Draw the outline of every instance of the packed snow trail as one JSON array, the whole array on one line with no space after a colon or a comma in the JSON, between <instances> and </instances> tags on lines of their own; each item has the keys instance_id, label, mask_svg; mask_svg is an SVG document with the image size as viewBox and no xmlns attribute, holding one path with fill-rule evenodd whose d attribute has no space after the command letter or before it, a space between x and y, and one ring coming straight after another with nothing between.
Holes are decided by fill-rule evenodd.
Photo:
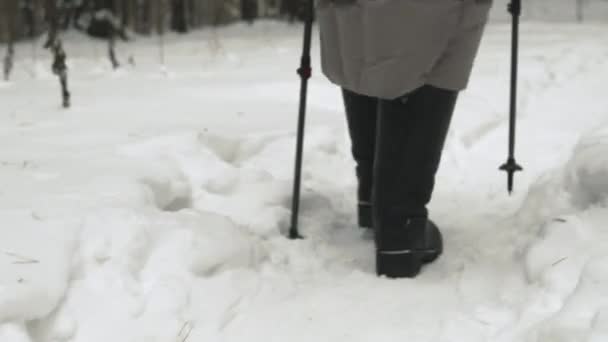
<instances>
[{"instance_id":1,"label":"packed snow trail","mask_svg":"<svg viewBox=\"0 0 608 342\"><path fill-rule=\"evenodd\" d=\"M604 25L525 24L522 32L521 97L517 157L527 170L517 175L515 196L507 197L505 175L496 169L506 159L509 43L509 26L492 24L484 41L470 89L462 95L448 140L431 212L447 239L445 255L414 280L387 280L374 276L373 242L369 234L355 227L355 181L338 90L317 73L312 79L304 169L301 226L305 241L287 241L299 81L294 71L299 60L301 28L265 22L253 27L237 26L167 40L167 68L158 70L154 41L144 39L116 50L137 60L136 66L113 72L94 41L83 43L80 37L67 37L75 107L61 111L56 81L43 64L34 64L24 56L18 59L13 83L0 83L0 243L0 341L21 342L174 341L453 341L598 342L608 338L608 101L603 94L608 73L608 27Z\"/></svg>"}]
</instances>

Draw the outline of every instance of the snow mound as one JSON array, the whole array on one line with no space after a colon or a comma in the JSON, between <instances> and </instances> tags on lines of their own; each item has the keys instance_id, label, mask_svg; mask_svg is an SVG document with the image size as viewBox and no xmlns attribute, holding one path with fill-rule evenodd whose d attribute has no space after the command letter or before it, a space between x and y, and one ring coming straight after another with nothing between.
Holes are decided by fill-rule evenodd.
<instances>
[{"instance_id":1,"label":"snow mound","mask_svg":"<svg viewBox=\"0 0 608 342\"><path fill-rule=\"evenodd\" d=\"M607 338L608 290L608 215L608 125L582 136L571 157L561 171L551 173L541 178L531 191L520 214L524 216L529 215L536 221L541 217L545 223L531 240L524 257L525 268L528 281L540 288L540 296L551 300L554 304L545 307L544 317L528 334L529 339L536 342L599 341Z\"/></svg>"},{"instance_id":2,"label":"snow mound","mask_svg":"<svg viewBox=\"0 0 608 342\"><path fill-rule=\"evenodd\" d=\"M596 207L608 207L608 124L597 129L582 135L575 147L570 158L563 167L556 170L549 171L539 177L537 181L531 186L527 196L524 200L519 213L520 217L527 221L546 222L551 220L560 215L566 215Z\"/></svg>"},{"instance_id":3,"label":"snow mound","mask_svg":"<svg viewBox=\"0 0 608 342\"><path fill-rule=\"evenodd\" d=\"M73 258L75 251L75 238L78 227L77 222L55 220L37 216L31 212L19 211L0 212L0 265L0 322L29 320L46 316L59 304L68 286Z\"/></svg>"},{"instance_id":4,"label":"snow mound","mask_svg":"<svg viewBox=\"0 0 608 342\"><path fill-rule=\"evenodd\" d=\"M30 336L28 334L24 326L18 324L11 323L0 325L0 341L21 342L31 342Z\"/></svg>"},{"instance_id":5,"label":"snow mound","mask_svg":"<svg viewBox=\"0 0 608 342\"><path fill-rule=\"evenodd\" d=\"M579 282L572 294L566 298L563 306L556 315L541 325L538 334L537 342L600 341L607 336L608 330L606 325L608 312L608 254L590 261L585 265Z\"/></svg>"},{"instance_id":6,"label":"snow mound","mask_svg":"<svg viewBox=\"0 0 608 342\"><path fill-rule=\"evenodd\" d=\"M608 198L608 125L597 130L586 136L579 143L576 148L572 158L569 162L566 169L566 188L571 195L573 203L580 208L586 208L596 205L606 205Z\"/></svg>"}]
</instances>

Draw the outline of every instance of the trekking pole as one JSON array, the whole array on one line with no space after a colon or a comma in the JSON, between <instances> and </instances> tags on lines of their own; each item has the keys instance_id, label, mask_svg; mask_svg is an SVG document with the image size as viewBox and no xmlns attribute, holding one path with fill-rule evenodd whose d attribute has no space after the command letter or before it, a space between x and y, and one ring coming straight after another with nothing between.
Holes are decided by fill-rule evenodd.
<instances>
[{"instance_id":1,"label":"trekking pole","mask_svg":"<svg viewBox=\"0 0 608 342\"><path fill-rule=\"evenodd\" d=\"M70 93L68 89L68 82L67 65L66 61L67 57L61 40L59 34L59 25L60 19L64 13L59 11L57 4L54 0L47 0L46 7L49 23L50 25L47 40L44 47L50 50L53 55L53 60L51 68L53 72L59 79L61 87L62 101L63 108L70 108Z\"/></svg>"},{"instance_id":2,"label":"trekking pole","mask_svg":"<svg viewBox=\"0 0 608 342\"><path fill-rule=\"evenodd\" d=\"M512 14L512 44L511 67L510 110L509 145L509 154L507 162L500 167L500 170L508 172L508 189L510 195L513 190L514 176L515 172L522 171L523 169L515 160L514 155L515 151L517 100L518 61L519 35L519 20L521 13L521 0L512 0L507 9Z\"/></svg>"},{"instance_id":3,"label":"trekking pole","mask_svg":"<svg viewBox=\"0 0 608 342\"><path fill-rule=\"evenodd\" d=\"M5 81L9 81L11 72L13 68L14 62L14 49L12 39L11 39L8 44L7 51L3 61L3 65L4 79Z\"/></svg>"},{"instance_id":4,"label":"trekking pole","mask_svg":"<svg viewBox=\"0 0 608 342\"><path fill-rule=\"evenodd\" d=\"M116 31L113 25L109 36L108 37L108 55L111 63L114 70L118 69L120 67L120 63L118 61L116 57L115 48L115 41Z\"/></svg>"},{"instance_id":5,"label":"trekking pole","mask_svg":"<svg viewBox=\"0 0 608 342\"><path fill-rule=\"evenodd\" d=\"M298 127L297 134L297 139L294 182L293 186L292 209L291 225L289 235L289 239L298 239L302 238L299 233L298 228L298 220L300 200L301 177L302 169L303 149L305 125L307 92L308 81L312 74L310 53L311 49L312 33L312 28L314 12L314 0L308 0L306 10L306 18L304 34L303 51L300 68L297 71L301 79Z\"/></svg>"},{"instance_id":6,"label":"trekking pole","mask_svg":"<svg viewBox=\"0 0 608 342\"><path fill-rule=\"evenodd\" d=\"M70 99L71 95L68 89L68 79L66 59L66 54L63 48L62 41L57 37L51 48L54 56L52 67L53 72L59 79L61 87L62 100L62 104L64 108L69 108L71 103L70 104Z\"/></svg>"},{"instance_id":7,"label":"trekking pole","mask_svg":"<svg viewBox=\"0 0 608 342\"><path fill-rule=\"evenodd\" d=\"M165 49L164 32L164 28L159 34L159 52L161 67L165 68Z\"/></svg>"},{"instance_id":8,"label":"trekking pole","mask_svg":"<svg viewBox=\"0 0 608 342\"><path fill-rule=\"evenodd\" d=\"M9 81L11 72L13 68L14 64L14 53L15 25L14 20L11 16L15 13L8 13L5 27L8 34L8 37L6 54L3 60L3 72L5 81ZM12 9L9 5L8 8L9 12ZM14 7L16 13L16 3Z\"/></svg>"}]
</instances>

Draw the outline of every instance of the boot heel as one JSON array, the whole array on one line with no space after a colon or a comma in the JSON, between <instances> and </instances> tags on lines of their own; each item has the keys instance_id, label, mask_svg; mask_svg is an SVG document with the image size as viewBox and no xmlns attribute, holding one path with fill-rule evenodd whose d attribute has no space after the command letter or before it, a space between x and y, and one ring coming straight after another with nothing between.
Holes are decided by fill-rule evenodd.
<instances>
[{"instance_id":1,"label":"boot heel","mask_svg":"<svg viewBox=\"0 0 608 342\"><path fill-rule=\"evenodd\" d=\"M386 276L390 278L412 278L417 276L420 272L425 254L413 251L400 251L396 252L386 251L376 251L376 268L379 276Z\"/></svg>"}]
</instances>

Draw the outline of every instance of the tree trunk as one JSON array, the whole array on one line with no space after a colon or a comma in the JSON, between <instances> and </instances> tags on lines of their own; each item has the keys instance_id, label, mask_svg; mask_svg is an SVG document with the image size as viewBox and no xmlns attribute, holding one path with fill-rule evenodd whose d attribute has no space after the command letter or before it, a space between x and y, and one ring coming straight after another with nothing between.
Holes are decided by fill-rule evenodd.
<instances>
[{"instance_id":1,"label":"tree trunk","mask_svg":"<svg viewBox=\"0 0 608 342\"><path fill-rule=\"evenodd\" d=\"M186 4L185 0L171 0L171 29L177 32L182 33L187 33L188 29L188 25L186 15Z\"/></svg>"},{"instance_id":2,"label":"tree trunk","mask_svg":"<svg viewBox=\"0 0 608 342\"><path fill-rule=\"evenodd\" d=\"M250 23L254 23L252 22L258 17L257 0L241 0L241 15L242 19Z\"/></svg>"},{"instance_id":3,"label":"tree trunk","mask_svg":"<svg viewBox=\"0 0 608 342\"><path fill-rule=\"evenodd\" d=\"M56 0L45 0L45 20L49 27L48 37L46 42L44 46L46 48L50 48L55 41L57 37L58 31L57 33L59 23L58 16L58 9L56 5Z\"/></svg>"},{"instance_id":4,"label":"tree trunk","mask_svg":"<svg viewBox=\"0 0 608 342\"><path fill-rule=\"evenodd\" d=\"M154 5L154 8L153 15L155 19L156 29L157 33L160 34L164 34L165 30L165 15L167 11L166 1L164 0L155 0L153 1Z\"/></svg>"},{"instance_id":5,"label":"tree trunk","mask_svg":"<svg viewBox=\"0 0 608 342\"><path fill-rule=\"evenodd\" d=\"M577 14L577 21L580 23L582 23L584 19L584 0L576 0L576 4L577 8L576 12Z\"/></svg>"},{"instance_id":6,"label":"tree trunk","mask_svg":"<svg viewBox=\"0 0 608 342\"><path fill-rule=\"evenodd\" d=\"M1 25L4 37L3 38L7 43L7 49L6 54L3 60L3 71L4 79L8 81L13 68L14 54L14 42L16 38L16 18L18 14L18 8L17 3L10 0L2 0L2 5L0 8L0 21L5 25Z\"/></svg>"}]
</instances>

